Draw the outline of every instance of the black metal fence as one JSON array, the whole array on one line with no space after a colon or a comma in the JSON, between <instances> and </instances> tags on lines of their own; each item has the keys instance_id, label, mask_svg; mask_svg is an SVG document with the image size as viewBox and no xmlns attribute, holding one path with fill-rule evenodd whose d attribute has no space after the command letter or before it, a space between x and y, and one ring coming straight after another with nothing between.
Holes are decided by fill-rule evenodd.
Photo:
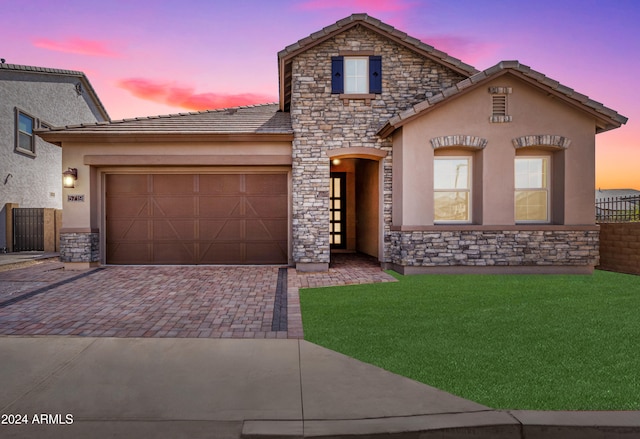
<instances>
[{"instance_id":1,"label":"black metal fence","mask_svg":"<svg viewBox=\"0 0 640 439\"><path fill-rule=\"evenodd\" d=\"M26 251L44 251L44 209L40 208L15 208L13 211L13 252Z\"/></svg>"},{"instance_id":2,"label":"black metal fence","mask_svg":"<svg viewBox=\"0 0 640 439\"><path fill-rule=\"evenodd\" d=\"M640 221L640 196L621 196L619 197L612 197L596 200L596 221L600 223L623 222L635 222Z\"/></svg>"}]
</instances>

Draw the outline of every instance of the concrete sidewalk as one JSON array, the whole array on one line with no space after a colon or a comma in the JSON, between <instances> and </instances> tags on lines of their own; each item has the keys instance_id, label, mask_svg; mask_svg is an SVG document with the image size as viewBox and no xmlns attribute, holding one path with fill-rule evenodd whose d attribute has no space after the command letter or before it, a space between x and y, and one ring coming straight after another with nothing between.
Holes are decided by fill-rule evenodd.
<instances>
[{"instance_id":1,"label":"concrete sidewalk","mask_svg":"<svg viewBox=\"0 0 640 439\"><path fill-rule=\"evenodd\" d=\"M55 258L59 256L59 253L36 251L31 252L0 253L0 266L9 266L9 265L18 267L22 265L28 264L30 262L49 259Z\"/></svg>"},{"instance_id":2,"label":"concrete sidewalk","mask_svg":"<svg viewBox=\"0 0 640 439\"><path fill-rule=\"evenodd\" d=\"M418 438L597 438L640 437L640 414L636 412L574 413L497 411L347 357L302 340L86 338L60 337L0 337L1 414L26 416L26 425L0 425L0 438L108 438L321 438L355 437Z\"/></svg>"}]
</instances>

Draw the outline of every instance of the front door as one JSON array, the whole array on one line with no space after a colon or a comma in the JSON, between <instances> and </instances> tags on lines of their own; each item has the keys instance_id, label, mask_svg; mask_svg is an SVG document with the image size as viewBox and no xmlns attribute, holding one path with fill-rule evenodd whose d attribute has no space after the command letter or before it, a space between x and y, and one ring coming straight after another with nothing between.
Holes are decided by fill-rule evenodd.
<instances>
[{"instance_id":1,"label":"front door","mask_svg":"<svg viewBox=\"0 0 640 439\"><path fill-rule=\"evenodd\" d=\"M346 186L346 173L335 172L330 174L330 244L331 248L340 249L346 248Z\"/></svg>"}]
</instances>

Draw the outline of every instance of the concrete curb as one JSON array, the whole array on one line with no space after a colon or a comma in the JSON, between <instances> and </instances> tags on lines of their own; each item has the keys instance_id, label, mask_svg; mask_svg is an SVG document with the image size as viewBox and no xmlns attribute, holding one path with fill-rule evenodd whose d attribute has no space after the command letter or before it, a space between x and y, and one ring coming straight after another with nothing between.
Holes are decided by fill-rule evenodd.
<instances>
[{"instance_id":1,"label":"concrete curb","mask_svg":"<svg viewBox=\"0 0 640 439\"><path fill-rule=\"evenodd\" d=\"M640 437L640 411L610 412L594 411L590 412L508 411L498 411L491 410L482 412L442 414L402 417L379 418L375 419L268 421L261 420L247 421L243 422L242 439L271 439L282 438L293 439L314 438L333 439L349 437L398 439L403 438L430 438L545 439L602 439L635 438Z\"/></svg>"}]
</instances>

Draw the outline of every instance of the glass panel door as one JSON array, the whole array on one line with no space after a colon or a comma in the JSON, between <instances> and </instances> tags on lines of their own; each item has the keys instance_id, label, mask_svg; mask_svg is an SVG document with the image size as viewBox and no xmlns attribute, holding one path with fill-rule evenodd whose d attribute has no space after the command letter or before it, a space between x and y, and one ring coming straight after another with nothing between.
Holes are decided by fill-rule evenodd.
<instances>
[{"instance_id":1,"label":"glass panel door","mask_svg":"<svg viewBox=\"0 0 640 439\"><path fill-rule=\"evenodd\" d=\"M346 248L346 187L346 173L331 173L330 178L330 242L331 248Z\"/></svg>"}]
</instances>

